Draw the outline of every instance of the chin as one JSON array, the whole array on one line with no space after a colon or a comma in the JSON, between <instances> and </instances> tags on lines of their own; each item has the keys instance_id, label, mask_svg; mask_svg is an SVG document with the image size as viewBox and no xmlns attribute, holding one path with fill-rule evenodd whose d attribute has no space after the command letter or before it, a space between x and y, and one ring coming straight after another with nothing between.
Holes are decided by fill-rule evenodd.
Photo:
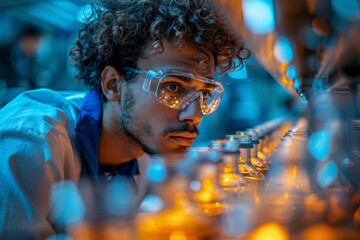
<instances>
[{"instance_id":1,"label":"chin","mask_svg":"<svg viewBox=\"0 0 360 240\"><path fill-rule=\"evenodd\" d=\"M184 146L180 146L182 147L179 147L175 149L169 151L169 154L179 154L177 155L186 154L188 152L189 148L190 147Z\"/></svg>"},{"instance_id":2,"label":"chin","mask_svg":"<svg viewBox=\"0 0 360 240\"><path fill-rule=\"evenodd\" d=\"M189 147L182 146L175 149L164 149L154 152L156 151L150 151L152 152L147 154L154 155L173 156L177 156L182 157L188 152L189 148Z\"/></svg>"}]
</instances>

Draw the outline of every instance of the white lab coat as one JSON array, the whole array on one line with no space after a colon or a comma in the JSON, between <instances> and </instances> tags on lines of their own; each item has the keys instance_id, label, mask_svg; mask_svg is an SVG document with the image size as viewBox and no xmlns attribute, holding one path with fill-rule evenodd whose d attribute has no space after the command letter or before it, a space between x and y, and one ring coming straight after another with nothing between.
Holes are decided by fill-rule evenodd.
<instances>
[{"instance_id":1,"label":"white lab coat","mask_svg":"<svg viewBox=\"0 0 360 240\"><path fill-rule=\"evenodd\" d=\"M81 163L75 140L75 129L76 119L84 93L68 95L45 89L39 89L21 94L0 110L0 238L13 239L19 236L23 237L30 236L40 239L55 233L52 225L50 196L51 188L55 182L67 180L76 181L80 177Z\"/></svg>"}]
</instances>

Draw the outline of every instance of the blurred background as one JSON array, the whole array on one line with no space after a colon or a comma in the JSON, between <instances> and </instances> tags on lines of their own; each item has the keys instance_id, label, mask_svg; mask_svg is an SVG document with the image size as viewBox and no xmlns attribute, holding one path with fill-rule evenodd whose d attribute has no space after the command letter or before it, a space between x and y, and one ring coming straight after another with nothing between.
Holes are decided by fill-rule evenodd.
<instances>
[{"instance_id":1,"label":"blurred background","mask_svg":"<svg viewBox=\"0 0 360 240\"><path fill-rule=\"evenodd\" d=\"M84 86L74 81L73 72L69 62L69 50L75 38L77 30L81 21L81 16L86 12L84 2L77 1L23 0L2 0L0 3L0 51L1 55L0 64L0 106L3 105L18 94L18 93L27 89L42 88L50 88L56 90L64 90L68 91L85 90Z\"/></svg>"},{"instance_id":2,"label":"blurred background","mask_svg":"<svg viewBox=\"0 0 360 240\"><path fill-rule=\"evenodd\" d=\"M37 88L49 88L61 91L87 91L85 87L74 80L74 69L70 66L69 55L70 48L73 43L82 20L83 16L89 12L89 6L85 0L80 1L22 0L1 0L0 8L0 106L4 105L22 91ZM225 92L222 103L216 113L205 118L200 130L201 134L195 145L207 144L209 139L221 138L228 133L247 128L282 115L297 112L301 109L295 97L275 80L253 55L250 59L245 62L244 69L219 77L225 88Z\"/></svg>"}]
</instances>

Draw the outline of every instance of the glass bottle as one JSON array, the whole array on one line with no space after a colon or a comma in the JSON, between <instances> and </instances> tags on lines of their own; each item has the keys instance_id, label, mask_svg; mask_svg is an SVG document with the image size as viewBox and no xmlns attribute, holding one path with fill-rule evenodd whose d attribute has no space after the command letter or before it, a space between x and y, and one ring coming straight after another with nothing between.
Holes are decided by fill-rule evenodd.
<instances>
[{"instance_id":1,"label":"glass bottle","mask_svg":"<svg viewBox=\"0 0 360 240\"><path fill-rule=\"evenodd\" d=\"M251 136L253 144L253 148L250 151L251 162L253 166L255 166L264 176L269 169L269 167L264 161L264 160L259 158L258 155L258 146L260 143L259 139L258 138L258 133L252 129L250 128L246 130L246 133Z\"/></svg>"},{"instance_id":2,"label":"glass bottle","mask_svg":"<svg viewBox=\"0 0 360 240\"><path fill-rule=\"evenodd\" d=\"M349 157L344 159L343 164L343 169L345 177L347 178L352 185L355 193L353 198L355 203L357 198L357 204L360 205L360 121L359 119L357 120L353 120L352 123L352 128L351 145L350 150Z\"/></svg>"},{"instance_id":3,"label":"glass bottle","mask_svg":"<svg viewBox=\"0 0 360 240\"><path fill-rule=\"evenodd\" d=\"M259 181L264 180L264 175L254 167L251 163L250 151L253 147L253 145L251 137L244 132L237 132L240 134L232 135L226 135L226 139L230 140L234 140L238 141L239 145L240 152L240 156L238 159L238 167L239 171L244 177L248 179L248 181L254 181L252 180Z\"/></svg>"},{"instance_id":4,"label":"glass bottle","mask_svg":"<svg viewBox=\"0 0 360 240\"><path fill-rule=\"evenodd\" d=\"M265 158L269 160L271 156L271 151L269 147L269 140L270 136L269 134L270 130L269 127L261 126L260 127L255 129L255 131L259 132L261 137L259 138L260 140L260 149ZM270 162L266 162L266 164L270 165ZM240 134L238 133L242 131L239 131L235 134Z\"/></svg>"},{"instance_id":5,"label":"glass bottle","mask_svg":"<svg viewBox=\"0 0 360 240\"><path fill-rule=\"evenodd\" d=\"M153 204L147 204L154 208L155 204L157 208L147 212L138 213L135 220L135 224L137 232L137 239L205 239L216 239L218 228L213 219L205 217L193 203L190 198L189 189L190 180L189 173L189 169L191 169L191 164L186 167L180 166L179 163L174 166L167 166L166 159L159 157L155 161L153 156L149 168L148 174L150 182L149 192L145 198L143 203L147 201Z\"/></svg>"},{"instance_id":6,"label":"glass bottle","mask_svg":"<svg viewBox=\"0 0 360 240\"><path fill-rule=\"evenodd\" d=\"M186 160L192 163L193 169L193 177L192 175L190 186L192 198L194 202L204 215L211 217L218 218L222 215L225 207L225 199L226 195L222 188L219 185L219 174L220 154L215 151L210 151L208 147L192 147L188 152Z\"/></svg>"},{"instance_id":7,"label":"glass bottle","mask_svg":"<svg viewBox=\"0 0 360 240\"><path fill-rule=\"evenodd\" d=\"M355 209L351 201L355 193L355 184L358 184L359 174L354 175L353 173L357 171L356 164L344 147L343 142L339 141L342 137L338 138L341 133L336 129L330 130L318 131L316 134L328 139L328 153L321 158L317 155L317 163L315 171L315 177L321 188L327 196L329 207L327 214L327 222L331 224L342 224L348 221L352 213ZM357 178L357 182L353 181Z\"/></svg>"},{"instance_id":8,"label":"glass bottle","mask_svg":"<svg viewBox=\"0 0 360 240\"><path fill-rule=\"evenodd\" d=\"M264 175L251 164L250 151L250 150L253 146L252 141L250 136L245 134L241 135L237 134L235 135L226 135L226 139L231 140L235 140L239 142L240 154L238 158L238 170L252 185L255 191L255 202L259 204L260 200L258 193L258 190L259 182L264 180L265 179Z\"/></svg>"},{"instance_id":9,"label":"glass bottle","mask_svg":"<svg viewBox=\"0 0 360 240\"><path fill-rule=\"evenodd\" d=\"M315 173L317 181L326 195L328 199L329 208L327 214L327 222L331 224L346 224L351 219L356 207L352 199L356 196L356 189L359 183L359 167L358 162L354 156L352 150L352 124L355 114L351 97L347 88L336 87L331 89L316 96L311 103L309 111L311 115L311 125L313 131L311 137L312 144L310 146L312 156L316 159L317 163Z\"/></svg>"},{"instance_id":10,"label":"glass bottle","mask_svg":"<svg viewBox=\"0 0 360 240\"><path fill-rule=\"evenodd\" d=\"M220 154L221 161L219 165L219 185L230 197L230 204L237 204L241 203L246 202L254 203L253 192L254 190L247 179L239 172L237 167L238 161L238 157L240 153L239 147L239 143L234 140L230 140L225 139L221 140L215 140L211 141L209 146L211 150L219 152Z\"/></svg>"},{"instance_id":11,"label":"glass bottle","mask_svg":"<svg viewBox=\"0 0 360 240\"><path fill-rule=\"evenodd\" d=\"M325 212L327 208L325 197L314 183L311 172L307 167L306 163L307 153L306 155L307 142L307 138L301 137L297 138L289 135L283 137L277 152L272 156L272 165L267 176L267 185L262 192L262 204L260 212L262 218L265 218L285 225L293 231L299 231L312 224L321 222L324 218Z\"/></svg>"},{"instance_id":12,"label":"glass bottle","mask_svg":"<svg viewBox=\"0 0 360 240\"><path fill-rule=\"evenodd\" d=\"M270 166L271 160L270 162L270 157L268 154L269 150L268 152L265 142L265 132L263 128L259 126L255 128L253 128L258 134L259 145L258 148L258 158L262 160L266 165Z\"/></svg>"},{"instance_id":13,"label":"glass bottle","mask_svg":"<svg viewBox=\"0 0 360 240\"><path fill-rule=\"evenodd\" d=\"M85 211L84 218L79 223L71 222L67 229L67 233L71 239L87 239L91 240L106 239L112 240L119 239L130 240L136 238L136 232L133 220L137 209L136 202L137 198L136 188L131 180L124 176L117 175L108 180L104 178L99 180L99 183L94 183L88 179L84 178L77 184L77 188L73 187L67 182L59 182L54 188L52 193L53 203L53 216L65 216L58 211L60 207L68 212L72 216L76 216L79 211Z\"/></svg>"},{"instance_id":14,"label":"glass bottle","mask_svg":"<svg viewBox=\"0 0 360 240\"><path fill-rule=\"evenodd\" d=\"M351 151L355 161L357 165L360 165L360 120L353 120L352 123L352 147ZM356 192L354 196L352 201L356 204L356 209L353 215L353 225L358 228L360 228L360 186L359 179L357 183L355 187ZM360 174L358 173L359 174L354 174L353 179L357 176L357 180L359 178Z\"/></svg>"},{"instance_id":15,"label":"glass bottle","mask_svg":"<svg viewBox=\"0 0 360 240\"><path fill-rule=\"evenodd\" d=\"M244 236L250 233L254 226L255 205L254 190L252 185L238 171L237 165L239 154L240 154L238 141L222 139L223 140L214 140L210 142L210 149L219 152L221 157L221 161L219 165L219 185L224 191L226 195L225 200L225 210L222 216L222 227L224 234L228 237L237 237Z\"/></svg>"}]
</instances>

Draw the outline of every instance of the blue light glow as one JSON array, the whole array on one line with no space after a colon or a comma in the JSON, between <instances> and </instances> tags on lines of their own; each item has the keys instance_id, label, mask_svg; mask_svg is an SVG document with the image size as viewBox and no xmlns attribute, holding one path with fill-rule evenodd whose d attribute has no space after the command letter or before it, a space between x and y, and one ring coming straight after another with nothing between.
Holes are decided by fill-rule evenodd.
<instances>
[{"instance_id":1,"label":"blue light glow","mask_svg":"<svg viewBox=\"0 0 360 240\"><path fill-rule=\"evenodd\" d=\"M74 240L71 236L64 234L57 234L46 238L45 240Z\"/></svg>"},{"instance_id":2,"label":"blue light glow","mask_svg":"<svg viewBox=\"0 0 360 240\"><path fill-rule=\"evenodd\" d=\"M74 4L69 1L68 2L64 1L38 1L38 3L29 6L26 9L27 14L32 18L40 22L45 22L53 24L53 25L65 30L73 30L75 17L78 7Z\"/></svg>"},{"instance_id":3,"label":"blue light glow","mask_svg":"<svg viewBox=\"0 0 360 240\"><path fill-rule=\"evenodd\" d=\"M299 89L301 85L300 80L301 79L298 78L294 79L293 84L294 89Z\"/></svg>"},{"instance_id":4,"label":"blue light glow","mask_svg":"<svg viewBox=\"0 0 360 240\"><path fill-rule=\"evenodd\" d=\"M201 186L201 183L199 181L195 180L191 182L190 185L190 189L194 191L196 191L200 190Z\"/></svg>"},{"instance_id":5,"label":"blue light glow","mask_svg":"<svg viewBox=\"0 0 360 240\"><path fill-rule=\"evenodd\" d=\"M333 8L337 15L344 19L348 20L352 20L356 18L360 15L360 4L358 0L345 0L347 1L339 0L331 0L331 3Z\"/></svg>"},{"instance_id":6,"label":"blue light glow","mask_svg":"<svg viewBox=\"0 0 360 240\"><path fill-rule=\"evenodd\" d=\"M190 147L190 148L187 154L187 162L188 160L190 164L193 163L197 163L203 161L204 159L217 163L219 160L219 153L216 151L209 151L208 144L210 143L206 143L206 147Z\"/></svg>"},{"instance_id":7,"label":"blue light glow","mask_svg":"<svg viewBox=\"0 0 360 240\"><path fill-rule=\"evenodd\" d=\"M91 16L94 14L93 11L91 4L87 4L80 8L79 12L78 10L77 20L83 23L84 22L88 20L92 20L95 18Z\"/></svg>"},{"instance_id":8,"label":"blue light glow","mask_svg":"<svg viewBox=\"0 0 360 240\"><path fill-rule=\"evenodd\" d=\"M271 0L242 0L243 7L244 21L245 25L248 29L250 31L256 34L262 35L263 34L267 34L275 30L275 21L274 14L273 5Z\"/></svg>"},{"instance_id":9,"label":"blue light glow","mask_svg":"<svg viewBox=\"0 0 360 240\"><path fill-rule=\"evenodd\" d=\"M232 103L232 108L233 108L232 112L232 116L237 119L247 119L251 121L252 120L258 119L261 115L261 111L259 105L255 100L250 99L248 100L243 100L242 102L238 102Z\"/></svg>"},{"instance_id":10,"label":"blue light glow","mask_svg":"<svg viewBox=\"0 0 360 240\"><path fill-rule=\"evenodd\" d=\"M344 166L349 167L351 164L351 160L348 158L344 158L342 162Z\"/></svg>"},{"instance_id":11,"label":"blue light glow","mask_svg":"<svg viewBox=\"0 0 360 240\"><path fill-rule=\"evenodd\" d=\"M104 197L105 199L105 205L107 212L113 215L117 215L119 216L131 213L132 208L135 198L135 192L134 187L125 177L119 176L114 177L109 186L106 190L107 190Z\"/></svg>"},{"instance_id":12,"label":"blue light glow","mask_svg":"<svg viewBox=\"0 0 360 240\"><path fill-rule=\"evenodd\" d=\"M53 207L52 212L53 217L58 222L56 223L66 225L74 223L79 222L84 218L85 214L85 207L80 194L77 189L74 183L69 181L65 181L54 184L51 194L51 202Z\"/></svg>"},{"instance_id":13,"label":"blue light glow","mask_svg":"<svg viewBox=\"0 0 360 240\"><path fill-rule=\"evenodd\" d=\"M150 181L156 182L160 182L164 180L166 176L166 168L165 164L163 160L159 158L153 159L154 160L150 164L147 171L148 171L148 177Z\"/></svg>"},{"instance_id":14,"label":"blue light glow","mask_svg":"<svg viewBox=\"0 0 360 240\"><path fill-rule=\"evenodd\" d=\"M291 65L289 65L287 69L286 74L289 79L294 79L297 75L297 70L295 66Z\"/></svg>"},{"instance_id":15,"label":"blue light glow","mask_svg":"<svg viewBox=\"0 0 360 240\"><path fill-rule=\"evenodd\" d=\"M330 137L330 133L327 131L320 131L312 134L309 140L308 145L308 149L312 156L316 159L320 161L324 160L329 155L330 151L330 143L331 138Z\"/></svg>"},{"instance_id":16,"label":"blue light glow","mask_svg":"<svg viewBox=\"0 0 360 240\"><path fill-rule=\"evenodd\" d=\"M227 236L235 237L238 236L242 236L247 234L252 230L254 226L254 221L253 223L254 218L253 214L254 214L253 210L249 207L245 205L240 205L239 204L235 205L229 206L228 211L225 212L222 217L222 227Z\"/></svg>"},{"instance_id":17,"label":"blue light glow","mask_svg":"<svg viewBox=\"0 0 360 240\"><path fill-rule=\"evenodd\" d=\"M335 162L331 161L330 161L325 164L325 165L321 167L317 175L317 180L320 185L322 188L326 188L330 186L333 183L337 176L338 172L338 168Z\"/></svg>"},{"instance_id":18,"label":"blue light glow","mask_svg":"<svg viewBox=\"0 0 360 240\"><path fill-rule=\"evenodd\" d=\"M274 47L274 54L277 59L281 62L289 63L290 62L293 60L293 48L291 43L288 39L284 37L280 37L277 41Z\"/></svg>"},{"instance_id":19,"label":"blue light glow","mask_svg":"<svg viewBox=\"0 0 360 240\"><path fill-rule=\"evenodd\" d=\"M163 207L163 202L161 198L159 196L155 195L149 194L144 199L139 208L141 213L141 211L146 212L156 212L162 209Z\"/></svg>"},{"instance_id":20,"label":"blue light glow","mask_svg":"<svg viewBox=\"0 0 360 240\"><path fill-rule=\"evenodd\" d=\"M234 79L247 79L248 77L247 69L245 63L245 61L242 69L238 70L232 71L228 73L228 76ZM235 61L236 66L237 65L239 64L239 60L237 58Z\"/></svg>"}]
</instances>

